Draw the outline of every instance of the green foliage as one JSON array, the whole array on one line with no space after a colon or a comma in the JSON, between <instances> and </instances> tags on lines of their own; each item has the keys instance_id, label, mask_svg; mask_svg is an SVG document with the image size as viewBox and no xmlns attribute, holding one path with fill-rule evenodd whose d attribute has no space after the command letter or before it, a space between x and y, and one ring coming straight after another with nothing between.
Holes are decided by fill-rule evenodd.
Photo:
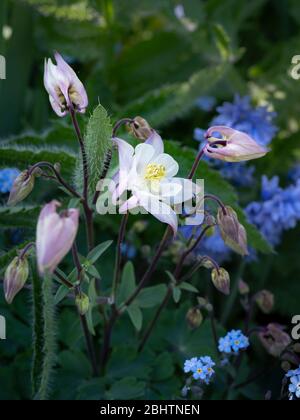
<instances>
[{"instance_id":1,"label":"green foliage","mask_svg":"<svg viewBox=\"0 0 300 420\"><path fill-rule=\"evenodd\" d=\"M85 145L86 153L89 169L89 190L91 195L93 196L96 190L96 186L100 179L104 168L104 163L107 152L111 149L112 126L106 110L99 104L88 121L85 137ZM83 177L81 158L76 166L75 183L79 190L82 189Z\"/></svg>"},{"instance_id":2,"label":"green foliage","mask_svg":"<svg viewBox=\"0 0 300 420\"><path fill-rule=\"evenodd\" d=\"M165 125L177 118L181 118L189 112L194 105L194 103L198 97L204 94L216 84L220 80L227 68L226 63L215 67L203 69L192 75L188 81L183 83L178 83L160 88L152 92L147 93L146 95L122 110L123 115L134 116L141 115L148 120L151 125L156 127Z\"/></svg>"},{"instance_id":3,"label":"green foliage","mask_svg":"<svg viewBox=\"0 0 300 420\"><path fill-rule=\"evenodd\" d=\"M36 225L37 218L40 212L41 208L40 206L20 206L12 208L6 207L0 207L0 227L5 228L28 228L35 229Z\"/></svg>"}]
</instances>

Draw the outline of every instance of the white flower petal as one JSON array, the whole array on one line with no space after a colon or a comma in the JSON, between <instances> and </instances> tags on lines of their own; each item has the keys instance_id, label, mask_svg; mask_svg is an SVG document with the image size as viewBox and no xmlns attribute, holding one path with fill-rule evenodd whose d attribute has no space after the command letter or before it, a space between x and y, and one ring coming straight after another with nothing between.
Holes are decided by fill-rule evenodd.
<instances>
[{"instance_id":1,"label":"white flower petal","mask_svg":"<svg viewBox=\"0 0 300 420\"><path fill-rule=\"evenodd\" d=\"M152 135L149 137L145 143L153 146L155 150L155 154L156 156L164 153L164 144L162 139L160 135L155 131L153 131Z\"/></svg>"},{"instance_id":2,"label":"white flower petal","mask_svg":"<svg viewBox=\"0 0 300 420\"><path fill-rule=\"evenodd\" d=\"M165 177L168 178L174 177L178 173L179 169L179 165L178 164L170 155L164 153L159 155L151 162L151 163L159 165L163 165L165 167L166 171Z\"/></svg>"}]
</instances>

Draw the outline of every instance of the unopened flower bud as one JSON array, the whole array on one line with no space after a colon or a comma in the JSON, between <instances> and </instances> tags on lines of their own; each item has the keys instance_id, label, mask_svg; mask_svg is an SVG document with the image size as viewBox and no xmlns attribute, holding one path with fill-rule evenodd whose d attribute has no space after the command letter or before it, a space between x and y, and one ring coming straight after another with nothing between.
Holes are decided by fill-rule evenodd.
<instances>
[{"instance_id":1,"label":"unopened flower bud","mask_svg":"<svg viewBox=\"0 0 300 420\"><path fill-rule=\"evenodd\" d=\"M201 266L207 269L213 269L215 267L213 263L210 258L204 257L202 257L201 260Z\"/></svg>"},{"instance_id":2,"label":"unopened flower bud","mask_svg":"<svg viewBox=\"0 0 300 420\"><path fill-rule=\"evenodd\" d=\"M132 133L137 139L142 140L146 140L152 135L153 131L153 130L150 126L146 120L139 116L136 116L130 126L130 128Z\"/></svg>"},{"instance_id":3,"label":"unopened flower bud","mask_svg":"<svg viewBox=\"0 0 300 420\"><path fill-rule=\"evenodd\" d=\"M226 215L223 208L219 208L217 218L220 229L221 235L226 245L242 256L248 255L247 240L247 236L245 228L239 222L236 212L230 207L226 205Z\"/></svg>"},{"instance_id":4,"label":"unopened flower bud","mask_svg":"<svg viewBox=\"0 0 300 420\"><path fill-rule=\"evenodd\" d=\"M55 163L54 166L54 168L59 174L61 170L61 164L59 163Z\"/></svg>"},{"instance_id":5,"label":"unopened flower bud","mask_svg":"<svg viewBox=\"0 0 300 420\"><path fill-rule=\"evenodd\" d=\"M238 285L239 289L239 293L242 295L246 295L249 294L250 290L249 285L245 282L242 280L240 280Z\"/></svg>"},{"instance_id":6,"label":"unopened flower bud","mask_svg":"<svg viewBox=\"0 0 300 420\"><path fill-rule=\"evenodd\" d=\"M260 340L262 344L268 353L274 357L280 357L282 353L289 345L292 341L289 335L285 332L283 327L277 324L269 324L266 329L258 334Z\"/></svg>"},{"instance_id":7,"label":"unopened flower bud","mask_svg":"<svg viewBox=\"0 0 300 420\"><path fill-rule=\"evenodd\" d=\"M286 373L290 371L291 369L291 364L287 361L283 361L281 365L282 370L286 372Z\"/></svg>"},{"instance_id":8,"label":"unopened flower bud","mask_svg":"<svg viewBox=\"0 0 300 420\"><path fill-rule=\"evenodd\" d=\"M191 329L195 329L199 327L202 324L203 320L203 316L200 310L196 307L188 310L186 317L186 320Z\"/></svg>"},{"instance_id":9,"label":"unopened flower bud","mask_svg":"<svg viewBox=\"0 0 300 420\"><path fill-rule=\"evenodd\" d=\"M81 292L76 296L75 301L80 315L84 315L88 312L90 304L90 302L89 298L85 293Z\"/></svg>"},{"instance_id":10,"label":"unopened flower bud","mask_svg":"<svg viewBox=\"0 0 300 420\"><path fill-rule=\"evenodd\" d=\"M74 242L77 233L79 221L79 209L70 209L60 214L57 213L57 208L61 204L54 200L43 207L38 220L36 246L38 266L40 274L44 274L47 272L53 273L57 266L70 250Z\"/></svg>"},{"instance_id":11,"label":"unopened flower bud","mask_svg":"<svg viewBox=\"0 0 300 420\"><path fill-rule=\"evenodd\" d=\"M266 314L270 314L272 312L274 305L274 296L270 291L266 290L261 290L263 291L258 292L255 298L257 304L261 311Z\"/></svg>"},{"instance_id":12,"label":"unopened flower bud","mask_svg":"<svg viewBox=\"0 0 300 420\"><path fill-rule=\"evenodd\" d=\"M294 352L299 353L300 353L300 343L296 343L293 347Z\"/></svg>"},{"instance_id":13,"label":"unopened flower bud","mask_svg":"<svg viewBox=\"0 0 300 420\"><path fill-rule=\"evenodd\" d=\"M219 268L218 271L215 267L211 272L212 281L217 290L226 295L230 295L230 277L228 272L223 268Z\"/></svg>"},{"instance_id":14,"label":"unopened flower bud","mask_svg":"<svg viewBox=\"0 0 300 420\"><path fill-rule=\"evenodd\" d=\"M9 198L7 202L8 206L13 206L22 201L30 194L34 187L35 178L33 174L29 174L28 170L24 170L26 171L21 172L19 176L15 179L14 183L10 192Z\"/></svg>"},{"instance_id":15,"label":"unopened flower bud","mask_svg":"<svg viewBox=\"0 0 300 420\"><path fill-rule=\"evenodd\" d=\"M9 265L6 270L4 280L4 288L5 298L8 303L11 304L14 298L24 286L28 278L29 272L29 268L28 261L26 257L18 258L20 257L15 257Z\"/></svg>"}]
</instances>

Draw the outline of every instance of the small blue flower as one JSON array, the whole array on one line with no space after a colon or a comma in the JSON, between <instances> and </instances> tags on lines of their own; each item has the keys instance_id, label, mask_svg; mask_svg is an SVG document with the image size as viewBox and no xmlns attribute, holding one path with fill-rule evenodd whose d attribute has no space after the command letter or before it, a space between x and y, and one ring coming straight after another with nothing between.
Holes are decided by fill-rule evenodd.
<instances>
[{"instance_id":1,"label":"small blue flower","mask_svg":"<svg viewBox=\"0 0 300 420\"><path fill-rule=\"evenodd\" d=\"M20 173L20 171L16 169L12 169L8 168L6 169L0 170L0 193L5 194L9 193L12 187L15 180Z\"/></svg>"},{"instance_id":2,"label":"small blue flower","mask_svg":"<svg viewBox=\"0 0 300 420\"><path fill-rule=\"evenodd\" d=\"M249 339L239 330L233 330L230 332L224 337L219 340L219 351L226 354L238 354L240 350L244 350L248 348L250 344L249 343Z\"/></svg>"},{"instance_id":3,"label":"small blue flower","mask_svg":"<svg viewBox=\"0 0 300 420\"><path fill-rule=\"evenodd\" d=\"M294 370L290 370L286 375L286 377L290 379L289 390L290 396L290 400L293 400L296 396L296 398L300 399L300 366L298 369Z\"/></svg>"},{"instance_id":4,"label":"small blue flower","mask_svg":"<svg viewBox=\"0 0 300 420\"><path fill-rule=\"evenodd\" d=\"M250 222L255 225L256 225L266 239L274 246L279 245L283 231L291 229L295 227L300 219L300 180L295 184L283 189L279 185L279 178L275 177L270 180L266 177L262 177L262 201L250 203L246 208L246 213Z\"/></svg>"},{"instance_id":5,"label":"small blue flower","mask_svg":"<svg viewBox=\"0 0 300 420\"><path fill-rule=\"evenodd\" d=\"M186 373L193 372L198 362L198 359L195 357L185 361L184 366L184 372Z\"/></svg>"},{"instance_id":6,"label":"small blue flower","mask_svg":"<svg viewBox=\"0 0 300 420\"><path fill-rule=\"evenodd\" d=\"M206 130L198 128L197 127L194 131L194 139L199 142L203 142L205 139L204 135L205 135Z\"/></svg>"},{"instance_id":7,"label":"small blue flower","mask_svg":"<svg viewBox=\"0 0 300 420\"><path fill-rule=\"evenodd\" d=\"M195 358L195 357L191 359L185 361L184 366L184 372L187 373L191 372L192 373L195 380L199 380L204 383L208 385L215 374L215 372L213 368L215 364L211 358L212 357L206 356L205 357Z\"/></svg>"}]
</instances>

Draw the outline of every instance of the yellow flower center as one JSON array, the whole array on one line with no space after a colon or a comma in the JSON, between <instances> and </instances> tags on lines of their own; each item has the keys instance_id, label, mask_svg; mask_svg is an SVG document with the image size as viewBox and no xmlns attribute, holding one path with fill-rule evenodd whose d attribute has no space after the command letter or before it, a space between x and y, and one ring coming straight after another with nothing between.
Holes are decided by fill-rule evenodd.
<instances>
[{"instance_id":1,"label":"yellow flower center","mask_svg":"<svg viewBox=\"0 0 300 420\"><path fill-rule=\"evenodd\" d=\"M240 341L238 340L236 340L235 343L235 345L238 345L236 346L240 345Z\"/></svg>"},{"instance_id":2,"label":"yellow flower center","mask_svg":"<svg viewBox=\"0 0 300 420\"><path fill-rule=\"evenodd\" d=\"M197 371L197 373L201 374L203 371L202 369L198 368Z\"/></svg>"},{"instance_id":3,"label":"yellow flower center","mask_svg":"<svg viewBox=\"0 0 300 420\"><path fill-rule=\"evenodd\" d=\"M145 179L151 181L159 181L163 178L164 178L166 173L166 169L163 165L153 164L148 164L146 168L145 175Z\"/></svg>"}]
</instances>

